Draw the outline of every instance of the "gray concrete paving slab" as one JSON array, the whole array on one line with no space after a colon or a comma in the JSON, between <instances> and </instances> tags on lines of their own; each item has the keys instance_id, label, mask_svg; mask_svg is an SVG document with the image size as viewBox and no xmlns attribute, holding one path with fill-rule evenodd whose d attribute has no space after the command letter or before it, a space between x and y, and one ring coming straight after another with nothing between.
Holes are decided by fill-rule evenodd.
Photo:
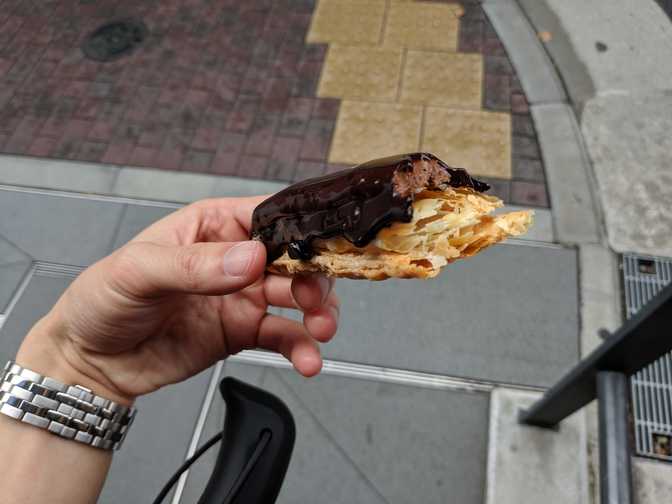
<instances>
[{"instance_id":1,"label":"gray concrete paving slab","mask_svg":"<svg viewBox=\"0 0 672 504\"><path fill-rule=\"evenodd\" d=\"M483 497L488 401L487 394L435 390L331 376L315 380L307 380L290 371L273 371L292 391L294 397L321 425L385 498L390 503L422 502L427 503L443 503L447 500L463 503L482 503ZM265 382L270 383L272 376L270 372Z\"/></svg>"},{"instance_id":2,"label":"gray concrete paving slab","mask_svg":"<svg viewBox=\"0 0 672 504\"><path fill-rule=\"evenodd\" d=\"M388 280L384 282L338 281L336 289L342 300L340 328L336 338L322 349L325 356L332 359L495 381L542 386L549 385L578 360L578 318L577 259L574 249L505 244L487 250L476 257L451 264L437 278L430 280Z\"/></svg>"},{"instance_id":3,"label":"gray concrete paving slab","mask_svg":"<svg viewBox=\"0 0 672 504\"><path fill-rule=\"evenodd\" d=\"M634 498L634 502L638 504L658 504L669 501L672 491L672 464L639 458L635 458L633 462Z\"/></svg>"},{"instance_id":4,"label":"gray concrete paving slab","mask_svg":"<svg viewBox=\"0 0 672 504\"><path fill-rule=\"evenodd\" d=\"M585 66L598 94L631 92L638 93L670 88L672 80L672 62L669 57L672 47L672 25L662 9L654 0L592 0L588 9L582 0L543 0L558 19L572 46L574 52Z\"/></svg>"},{"instance_id":5,"label":"gray concrete paving slab","mask_svg":"<svg viewBox=\"0 0 672 504\"><path fill-rule=\"evenodd\" d=\"M120 222L117 228L113 239L112 248L114 250L122 246L144 229L158 220L173 212L180 207L174 206L150 206L129 204L125 208Z\"/></svg>"},{"instance_id":6,"label":"gray concrete paving slab","mask_svg":"<svg viewBox=\"0 0 672 504\"><path fill-rule=\"evenodd\" d=\"M565 102L567 98L565 92L556 72L537 35L519 7L515 0L491 0L484 2L483 8L504 45L517 73L527 97L529 103L550 103Z\"/></svg>"},{"instance_id":7,"label":"gray concrete paving slab","mask_svg":"<svg viewBox=\"0 0 672 504\"><path fill-rule=\"evenodd\" d=\"M120 168L114 166L79 162L21 156L1 155L0 160L0 184L14 185L105 194L110 191Z\"/></svg>"},{"instance_id":8,"label":"gray concrete paving slab","mask_svg":"<svg viewBox=\"0 0 672 504\"><path fill-rule=\"evenodd\" d=\"M672 256L672 173L670 169L670 153L672 149L672 138L669 133L672 126L672 93L665 92L643 96L603 96L593 99L586 105L582 119L582 130L592 159L604 211L609 243L618 252L631 252L654 255Z\"/></svg>"},{"instance_id":9,"label":"gray concrete paving slab","mask_svg":"<svg viewBox=\"0 0 672 504\"><path fill-rule=\"evenodd\" d=\"M22 261L13 263L0 265L0 314L4 313L7 309L9 304L16 292L23 279L28 272L31 264L30 261Z\"/></svg>"},{"instance_id":10,"label":"gray concrete paving slab","mask_svg":"<svg viewBox=\"0 0 672 504\"><path fill-rule=\"evenodd\" d=\"M313 502L319 494L319 500L335 504L349 504L355 502L365 504L384 504L391 501L386 500L351 461L335 443L325 442L324 428L310 416L303 414L300 433L301 443L301 451L296 451L291 463L290 472L277 500L277 504L291 504L301 502Z\"/></svg>"},{"instance_id":11,"label":"gray concrete paving slab","mask_svg":"<svg viewBox=\"0 0 672 504\"><path fill-rule=\"evenodd\" d=\"M339 503L365 503L452 502L466 504L482 502L487 438L488 394L428 389L327 375L308 380L300 377L292 370L268 369L261 375L256 365L227 363L224 372L258 385L278 395L289 405L297 424L297 442L287 476L278 501L283 504L319 501ZM195 502L194 497L201 494L204 479L213 467L209 464L199 463L193 470L182 502ZM212 415L222 419L222 410L213 408Z\"/></svg>"},{"instance_id":12,"label":"gray concrete paving slab","mask_svg":"<svg viewBox=\"0 0 672 504\"><path fill-rule=\"evenodd\" d=\"M121 216L123 205L116 203L99 201L90 199L33 193L24 191L0 190L0 215L4 215L0 222L0 234L37 260L68 264L72 265L85 266L106 255L110 249L115 228Z\"/></svg>"},{"instance_id":13,"label":"gray concrete paving slab","mask_svg":"<svg viewBox=\"0 0 672 504\"><path fill-rule=\"evenodd\" d=\"M20 249L13 243L0 235L0 265L11 264L19 262L31 261L31 257Z\"/></svg>"},{"instance_id":14,"label":"gray concrete paving slab","mask_svg":"<svg viewBox=\"0 0 672 504\"><path fill-rule=\"evenodd\" d=\"M184 382L164 388L150 395L142 397L136 403L138 410L137 416L121 450L115 454L109 475L98 502L102 504L135 503L150 503L184 460L194 427L200 411L212 370L207 370ZM170 496L163 502L170 502Z\"/></svg>"},{"instance_id":15,"label":"gray concrete paving slab","mask_svg":"<svg viewBox=\"0 0 672 504\"><path fill-rule=\"evenodd\" d=\"M0 361L4 362L14 358L24 337L36 322L49 311L73 279L69 277L50 277L34 275L23 292L4 323L0 332Z\"/></svg>"},{"instance_id":16,"label":"gray concrete paving slab","mask_svg":"<svg viewBox=\"0 0 672 504\"><path fill-rule=\"evenodd\" d=\"M563 421L557 431L520 425L518 421L519 410L530 406L541 394L497 388L491 393L490 426L486 504L517 504L521 503L570 504L582 504L588 501L588 486L584 428L582 411Z\"/></svg>"},{"instance_id":17,"label":"gray concrete paving slab","mask_svg":"<svg viewBox=\"0 0 672 504\"><path fill-rule=\"evenodd\" d=\"M31 265L32 258L26 254L11 242L0 236L0 314L4 313L12 297Z\"/></svg>"},{"instance_id":18,"label":"gray concrete paving slab","mask_svg":"<svg viewBox=\"0 0 672 504\"><path fill-rule=\"evenodd\" d=\"M590 163L584 148L582 137L573 112L569 105L561 104L532 105L531 109L542 151L553 213L555 238L562 243L597 243L600 239L600 230L596 204L593 199Z\"/></svg>"},{"instance_id":19,"label":"gray concrete paving slab","mask_svg":"<svg viewBox=\"0 0 672 504\"><path fill-rule=\"evenodd\" d=\"M134 168L122 168L119 173L111 190L112 194L128 197L187 203L208 197L212 194L215 177L208 175L194 173Z\"/></svg>"},{"instance_id":20,"label":"gray concrete paving slab","mask_svg":"<svg viewBox=\"0 0 672 504\"><path fill-rule=\"evenodd\" d=\"M603 342L598 332L603 328L612 333L622 325L623 319L621 311L620 274L617 255L604 246L587 244L579 248L581 307L581 356L586 357Z\"/></svg>"}]
</instances>

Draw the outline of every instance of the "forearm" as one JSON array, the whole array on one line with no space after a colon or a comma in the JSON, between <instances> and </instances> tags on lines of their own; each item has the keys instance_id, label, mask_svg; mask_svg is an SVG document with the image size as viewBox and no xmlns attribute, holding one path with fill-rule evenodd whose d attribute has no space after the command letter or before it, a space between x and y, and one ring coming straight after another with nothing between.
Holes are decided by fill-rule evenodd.
<instances>
[{"instance_id":1,"label":"forearm","mask_svg":"<svg viewBox=\"0 0 672 504\"><path fill-rule=\"evenodd\" d=\"M33 504L49 502L56 504L79 504L96 502L106 477L112 458L111 452L94 448L56 436L45 430L37 428L0 414L0 451L3 455L5 462L0 473L0 502L8 504Z\"/></svg>"},{"instance_id":2,"label":"forearm","mask_svg":"<svg viewBox=\"0 0 672 504\"><path fill-rule=\"evenodd\" d=\"M0 414L0 452L4 457L5 462L0 473L0 502L11 504L28 504L49 502L75 504L96 502L111 464L112 452L92 447L54 435L42 429ZM69 367L59 352L54 350L52 340L47 333L57 329L49 318L45 318L38 323L26 337L16 357L16 362L20 365L68 384L79 384L92 389L95 393L106 396L99 385Z\"/></svg>"}]
</instances>

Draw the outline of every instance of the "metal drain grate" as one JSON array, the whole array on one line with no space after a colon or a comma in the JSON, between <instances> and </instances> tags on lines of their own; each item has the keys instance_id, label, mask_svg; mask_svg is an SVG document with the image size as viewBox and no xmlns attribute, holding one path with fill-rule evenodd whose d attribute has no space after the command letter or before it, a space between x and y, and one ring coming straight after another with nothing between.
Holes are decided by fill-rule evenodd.
<instances>
[{"instance_id":1,"label":"metal drain grate","mask_svg":"<svg viewBox=\"0 0 672 504\"><path fill-rule=\"evenodd\" d=\"M669 353L631 377L631 390L637 455L672 461L672 353ZM672 281L672 260L653 257L645 257L626 253L623 257L623 272L625 296L626 315L629 319L635 314L663 288Z\"/></svg>"}]
</instances>

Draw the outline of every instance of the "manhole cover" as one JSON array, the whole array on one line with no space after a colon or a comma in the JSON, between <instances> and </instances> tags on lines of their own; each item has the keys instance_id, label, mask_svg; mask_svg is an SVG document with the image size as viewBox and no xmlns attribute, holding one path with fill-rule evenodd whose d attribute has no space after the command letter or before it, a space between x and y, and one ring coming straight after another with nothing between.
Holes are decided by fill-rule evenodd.
<instances>
[{"instance_id":1,"label":"manhole cover","mask_svg":"<svg viewBox=\"0 0 672 504\"><path fill-rule=\"evenodd\" d=\"M108 23L101 26L91 33L85 40L82 45L82 50L86 57L93 60L103 62L114 60L124 55L129 53L144 40L148 32L147 26L142 21L133 19L125 19Z\"/></svg>"}]
</instances>

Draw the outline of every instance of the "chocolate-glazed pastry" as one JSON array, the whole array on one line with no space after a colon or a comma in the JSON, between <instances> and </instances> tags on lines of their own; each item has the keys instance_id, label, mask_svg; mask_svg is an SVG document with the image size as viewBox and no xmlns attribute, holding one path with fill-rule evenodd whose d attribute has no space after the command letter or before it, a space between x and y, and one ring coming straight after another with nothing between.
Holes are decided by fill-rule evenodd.
<instances>
[{"instance_id":1,"label":"chocolate-glazed pastry","mask_svg":"<svg viewBox=\"0 0 672 504\"><path fill-rule=\"evenodd\" d=\"M493 215L495 209L503 205L499 198L485 194L488 185L469 176L466 170L448 166L430 153L413 153L376 160L330 175L304 181L287 188L260 204L253 213L251 236L265 243L268 259L267 272L287 275L319 273L331 276L375 280L390 278L430 278L438 275L442 267L456 260L472 256L480 251L509 237L524 233L532 221L532 211L519 211Z\"/></svg>"},{"instance_id":2,"label":"chocolate-glazed pastry","mask_svg":"<svg viewBox=\"0 0 672 504\"><path fill-rule=\"evenodd\" d=\"M374 160L340 172L299 182L281 191L258 206L253 213L251 238L260 240L266 245L269 264L281 256L286 250L290 258L307 261L315 255L312 241L342 236L357 247L364 247L372 241L380 230L396 222L411 222L413 215L413 204L416 193L425 190L442 191L448 187L467 188L480 192L488 190L488 185L471 177L464 169L450 167L430 153L413 153Z\"/></svg>"}]
</instances>

